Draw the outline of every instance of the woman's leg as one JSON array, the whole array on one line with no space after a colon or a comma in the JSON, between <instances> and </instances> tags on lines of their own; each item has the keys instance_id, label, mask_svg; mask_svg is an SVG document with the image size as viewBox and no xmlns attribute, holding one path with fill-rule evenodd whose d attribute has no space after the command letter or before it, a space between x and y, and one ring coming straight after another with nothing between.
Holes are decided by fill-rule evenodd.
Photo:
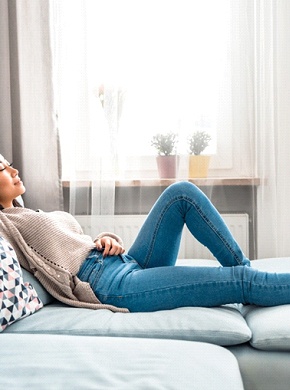
<instances>
[{"instance_id":1,"label":"woman's leg","mask_svg":"<svg viewBox=\"0 0 290 390\"><path fill-rule=\"evenodd\" d=\"M168 187L161 195L154 205L140 231L128 254L138 261L142 268L148 268L174 265L177 258L183 226L186 224L193 236L210 250L220 263L224 266L249 265L249 261L242 252L239 246L233 237L221 216L205 194L194 185L188 182L178 182Z\"/></svg>"},{"instance_id":2,"label":"woman's leg","mask_svg":"<svg viewBox=\"0 0 290 390\"><path fill-rule=\"evenodd\" d=\"M210 307L233 303L253 304L261 306L272 306L290 303L290 274L276 274L257 271L251 267L240 266L230 267L187 267L173 266L142 269L135 261L126 255L122 256L109 256L103 259L100 252L98 262L89 264L79 276L83 280L89 282L96 295L102 303L110 304L120 307L125 307L134 312L143 312L174 309L174 308L195 306Z\"/></svg>"}]
</instances>

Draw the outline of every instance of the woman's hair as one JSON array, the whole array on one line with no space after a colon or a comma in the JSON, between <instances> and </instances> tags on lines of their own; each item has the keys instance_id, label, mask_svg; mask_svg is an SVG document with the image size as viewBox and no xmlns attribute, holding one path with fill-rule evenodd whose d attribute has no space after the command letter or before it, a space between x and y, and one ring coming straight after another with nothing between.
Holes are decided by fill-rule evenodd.
<instances>
[{"instance_id":1,"label":"woman's hair","mask_svg":"<svg viewBox=\"0 0 290 390\"><path fill-rule=\"evenodd\" d=\"M13 206L16 207L22 207L22 206L15 198L13 201ZM3 210L4 208L0 203L0 210Z\"/></svg>"}]
</instances>

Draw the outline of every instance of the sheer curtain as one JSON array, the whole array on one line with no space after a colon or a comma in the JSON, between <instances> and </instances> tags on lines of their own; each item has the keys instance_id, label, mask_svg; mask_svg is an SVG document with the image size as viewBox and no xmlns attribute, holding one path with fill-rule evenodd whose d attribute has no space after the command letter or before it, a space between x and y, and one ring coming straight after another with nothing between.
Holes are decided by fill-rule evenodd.
<instances>
[{"instance_id":1,"label":"sheer curtain","mask_svg":"<svg viewBox=\"0 0 290 390\"><path fill-rule=\"evenodd\" d=\"M256 1L255 16L256 61L255 78L256 100L255 104L256 110L255 114L257 133L257 150L259 174L262 182L258 194L258 240L259 246L258 251L259 257L289 256L290 250L289 230L290 218L289 200L290 194L289 174L290 158L289 150L290 144L290 113L288 108L290 100L290 75L289 71L290 59L289 37L290 31L289 21L290 15L290 5L288 1L270 0L272 1Z\"/></svg>"},{"instance_id":2,"label":"sheer curtain","mask_svg":"<svg viewBox=\"0 0 290 390\"><path fill-rule=\"evenodd\" d=\"M52 94L52 75L49 21L49 5L47 1L39 2L7 0L0 0L0 26L1 30L0 47L0 62L1 66L0 81L0 152L18 168L21 176L27 188L27 192L24 197L26 206L35 209L40 208L48 211L62 208L62 191L60 177L60 164L57 132Z\"/></svg>"},{"instance_id":3,"label":"sheer curtain","mask_svg":"<svg viewBox=\"0 0 290 390\"><path fill-rule=\"evenodd\" d=\"M89 34L88 29L88 10L86 6L87 2L78 1L68 2L51 1L52 14L51 19L52 33L55 39L53 52L55 60L55 98L63 159L63 175L65 198L65 209L75 215L84 215L92 220L85 227L86 233L93 235L99 233L94 226L94 216L106 215L106 226L103 230L114 231L115 198L116 136L116 126L118 114L118 103L117 92L114 88L109 95L105 97L106 103L102 104L99 96L101 92L94 82L92 65L90 61L92 46L88 47Z\"/></svg>"},{"instance_id":4,"label":"sheer curtain","mask_svg":"<svg viewBox=\"0 0 290 390\"><path fill-rule=\"evenodd\" d=\"M128 188L125 183L121 189L116 187L116 182L138 181L144 179L158 179L155 152L151 146L152 136L157 133L177 132L180 137L178 146L181 157L179 178L187 178L187 158L186 135L194 130L205 129L212 135L211 151L213 164L212 175L227 175L229 169L239 173L242 162L233 157L229 115L230 107L230 83L227 78L230 22L230 0L224 0L218 5L212 0L203 2L151 0L138 2L130 0L82 1L65 2L52 0L52 26L54 37L54 52L56 75L56 85L55 94L63 160L63 177L68 198L67 209L75 215L90 215L92 229L94 216L106 215L109 226L114 230L114 215L119 213L136 214L146 214L153 202L164 188L162 183L154 182L152 192L156 194L148 196L149 187ZM217 102L219 95L228 103L217 112ZM215 19L215 9L223 15L222 21ZM188 14L188 6L193 6L195 12ZM206 24L201 20L200 15L207 19ZM213 12L207 12L210 6Z\"/></svg>"},{"instance_id":5,"label":"sheer curtain","mask_svg":"<svg viewBox=\"0 0 290 390\"><path fill-rule=\"evenodd\" d=\"M219 4L212 0L202 2L183 0L180 4L175 0L144 1L136 2L131 0L87 1L62 2L54 0L55 54L57 59L60 115L61 131L66 137L64 154L70 168L73 163L72 152L74 133L83 133L77 137L78 147L74 150L86 156L85 138L92 137L98 132L98 141L102 135L105 146L116 162L115 167L117 177L134 179L142 173L143 177L158 177L155 160L151 158L156 152L151 146L152 136L157 133L175 132L179 134L178 152L183 156L187 154L186 137L195 130L203 129L210 133L212 140L208 152L212 154L212 173L216 175L227 175L229 169L240 172L239 161L233 161L230 115L231 107L231 85L228 75L231 71L229 57L230 33L230 0L222 0ZM180 175L185 176L186 168L182 162ZM85 162L87 167L92 164L91 159ZM103 112L99 111L101 98ZM68 172L68 176L73 176L72 169ZM219 104L219 99L225 101L223 105ZM85 166L76 169L86 171ZM188 12L191 6L194 12ZM78 118L73 121L73 114Z\"/></svg>"},{"instance_id":6,"label":"sheer curtain","mask_svg":"<svg viewBox=\"0 0 290 390\"><path fill-rule=\"evenodd\" d=\"M150 139L155 132L176 131L181 136L179 147L181 162L178 179L188 179L185 137L188 132L203 123L212 136L211 152L212 156L208 183L215 178L247 178L254 183L245 200L242 187L235 186L230 193L225 186L206 185L206 192L222 212L235 212L246 209L250 216L252 256L261 257L290 255L290 242L287 229L290 215L286 202L290 195L287 180L290 136L288 132L289 118L287 106L289 99L289 51L287 39L289 35L289 1L282 0L164 1L81 1L65 2L51 0L56 78L55 96L64 162L63 178L69 188L69 210L74 214L107 215L114 229L114 214L147 213L153 201L165 187L156 181L152 187L142 186L131 188L116 187L116 183L148 179L158 179L154 153L150 145ZM194 7L193 13L186 10L189 5Z\"/></svg>"}]
</instances>

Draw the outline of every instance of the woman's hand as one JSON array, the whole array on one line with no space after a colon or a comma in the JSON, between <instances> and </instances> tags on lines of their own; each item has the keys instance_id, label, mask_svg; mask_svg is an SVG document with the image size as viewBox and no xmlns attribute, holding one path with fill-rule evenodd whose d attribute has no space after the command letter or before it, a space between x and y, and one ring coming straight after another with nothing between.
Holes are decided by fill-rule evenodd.
<instances>
[{"instance_id":1,"label":"woman's hand","mask_svg":"<svg viewBox=\"0 0 290 390\"><path fill-rule=\"evenodd\" d=\"M126 251L125 250L117 240L113 238L108 236L103 236L105 237L100 238L95 241L96 248L99 250L103 250L103 257L110 255L110 256L122 254Z\"/></svg>"}]
</instances>

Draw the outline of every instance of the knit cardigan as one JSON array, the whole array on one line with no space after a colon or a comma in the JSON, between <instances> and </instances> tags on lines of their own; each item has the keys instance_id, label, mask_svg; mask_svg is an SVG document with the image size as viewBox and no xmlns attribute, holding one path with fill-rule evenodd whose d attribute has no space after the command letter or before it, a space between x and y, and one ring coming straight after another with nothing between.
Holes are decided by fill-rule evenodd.
<instances>
[{"instance_id":1,"label":"knit cardigan","mask_svg":"<svg viewBox=\"0 0 290 390\"><path fill-rule=\"evenodd\" d=\"M73 216L65 212L60 211L50 212L35 211L21 207L5 208L0 211L0 233L14 248L21 266L33 274L53 297L66 304L77 307L96 309L109 309L115 312L129 312L126 309L104 304L99 301L88 283L80 281L76 276L82 263L95 246L93 239L89 236L84 234L81 227ZM121 238L112 233L104 232L95 239L109 235L122 244Z\"/></svg>"}]
</instances>

